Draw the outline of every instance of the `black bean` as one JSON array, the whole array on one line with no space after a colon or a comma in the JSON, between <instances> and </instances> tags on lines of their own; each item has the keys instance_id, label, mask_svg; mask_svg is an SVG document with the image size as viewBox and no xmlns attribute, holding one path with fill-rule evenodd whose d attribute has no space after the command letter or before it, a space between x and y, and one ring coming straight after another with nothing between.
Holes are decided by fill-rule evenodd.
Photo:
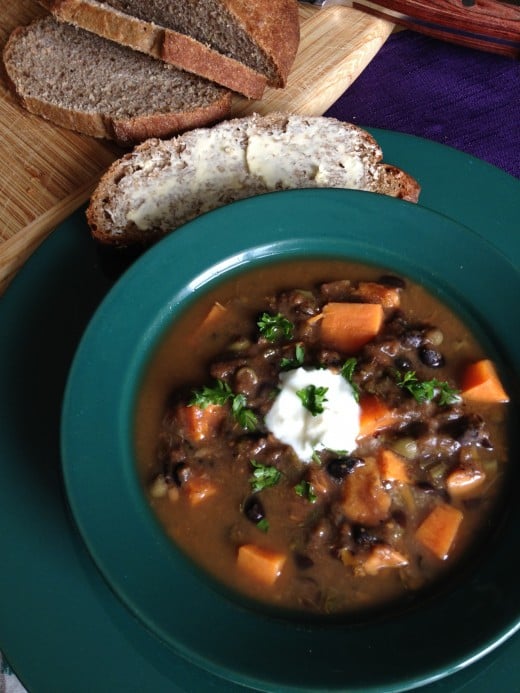
<instances>
[{"instance_id":1,"label":"black bean","mask_svg":"<svg viewBox=\"0 0 520 693\"><path fill-rule=\"evenodd\" d=\"M186 482L189 477L190 473L190 469L188 465L182 462L173 466L171 470L171 477L174 483L179 487Z\"/></svg>"},{"instance_id":2,"label":"black bean","mask_svg":"<svg viewBox=\"0 0 520 693\"><path fill-rule=\"evenodd\" d=\"M402 356L398 356L394 361L394 363L397 369L405 371L410 370L412 370L412 362L407 358Z\"/></svg>"},{"instance_id":3,"label":"black bean","mask_svg":"<svg viewBox=\"0 0 520 693\"><path fill-rule=\"evenodd\" d=\"M477 443L485 439L484 430L484 421L478 414L468 414L449 421L440 428L440 431L447 434L463 445L468 444Z\"/></svg>"},{"instance_id":4,"label":"black bean","mask_svg":"<svg viewBox=\"0 0 520 693\"><path fill-rule=\"evenodd\" d=\"M354 457L348 457L344 458L339 458L329 461L326 468L329 475L337 480L341 480L346 476L354 471L355 468L364 465L364 461L360 458Z\"/></svg>"},{"instance_id":5,"label":"black bean","mask_svg":"<svg viewBox=\"0 0 520 693\"><path fill-rule=\"evenodd\" d=\"M420 347L424 340L423 334L420 330L414 329L408 329L404 334L402 338L402 343L407 347L412 348L416 348Z\"/></svg>"},{"instance_id":6,"label":"black bean","mask_svg":"<svg viewBox=\"0 0 520 693\"><path fill-rule=\"evenodd\" d=\"M371 546L377 543L379 543L380 539L366 528L360 525L352 525L352 536L356 544L363 546Z\"/></svg>"},{"instance_id":7,"label":"black bean","mask_svg":"<svg viewBox=\"0 0 520 693\"><path fill-rule=\"evenodd\" d=\"M401 527L405 527L407 523L407 518L406 514L403 510L397 509L392 513L392 517L397 524Z\"/></svg>"},{"instance_id":8,"label":"black bean","mask_svg":"<svg viewBox=\"0 0 520 693\"><path fill-rule=\"evenodd\" d=\"M304 554L298 553L294 553L294 559L295 563L298 568L303 570L311 568L314 564L314 561L308 556Z\"/></svg>"},{"instance_id":9,"label":"black bean","mask_svg":"<svg viewBox=\"0 0 520 693\"><path fill-rule=\"evenodd\" d=\"M378 283L391 287L402 289L406 288L406 283L404 279L398 276L392 275L383 275L379 278Z\"/></svg>"},{"instance_id":10,"label":"black bean","mask_svg":"<svg viewBox=\"0 0 520 693\"><path fill-rule=\"evenodd\" d=\"M259 498L253 495L247 498L244 504L243 510L246 517L252 522L256 524L262 520L265 516L265 512L262 504Z\"/></svg>"},{"instance_id":11,"label":"black bean","mask_svg":"<svg viewBox=\"0 0 520 693\"><path fill-rule=\"evenodd\" d=\"M400 436L403 437L409 437L417 439L424 436L428 433L429 428L427 423L420 420L410 422L404 427L399 430Z\"/></svg>"},{"instance_id":12,"label":"black bean","mask_svg":"<svg viewBox=\"0 0 520 693\"><path fill-rule=\"evenodd\" d=\"M425 493L435 493L436 491L435 487L430 483L426 481L420 481L416 483L416 488L421 491Z\"/></svg>"},{"instance_id":13,"label":"black bean","mask_svg":"<svg viewBox=\"0 0 520 693\"><path fill-rule=\"evenodd\" d=\"M426 347L419 348L419 357L422 362L427 366L433 368L437 368L442 367L445 363L444 357L438 350Z\"/></svg>"}]
</instances>

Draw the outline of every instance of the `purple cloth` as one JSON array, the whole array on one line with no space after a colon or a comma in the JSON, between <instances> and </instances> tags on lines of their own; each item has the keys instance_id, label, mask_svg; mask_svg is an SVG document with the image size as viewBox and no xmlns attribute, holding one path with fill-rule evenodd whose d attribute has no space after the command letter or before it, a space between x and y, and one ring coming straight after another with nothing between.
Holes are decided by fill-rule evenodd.
<instances>
[{"instance_id":1,"label":"purple cloth","mask_svg":"<svg viewBox=\"0 0 520 693\"><path fill-rule=\"evenodd\" d=\"M422 137L453 147L486 161L520 179L520 61L447 43L408 30L392 34L373 60L353 84L325 114L363 126L392 130Z\"/></svg>"}]
</instances>

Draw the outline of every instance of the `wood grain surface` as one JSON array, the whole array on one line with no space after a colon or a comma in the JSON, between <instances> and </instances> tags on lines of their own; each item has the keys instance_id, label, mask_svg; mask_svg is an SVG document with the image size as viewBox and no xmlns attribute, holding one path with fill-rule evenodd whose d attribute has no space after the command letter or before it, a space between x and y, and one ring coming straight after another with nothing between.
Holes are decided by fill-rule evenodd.
<instances>
[{"instance_id":1,"label":"wood grain surface","mask_svg":"<svg viewBox=\"0 0 520 693\"><path fill-rule=\"evenodd\" d=\"M0 294L24 261L56 226L87 200L102 173L123 151L110 142L98 140L63 129L30 114L20 107L8 89L3 74L0 85ZM263 113L278 111L315 115L322 114L354 81L382 46L394 27L393 23L347 7L333 6L322 9L302 4L300 8L301 37L300 48L287 87L282 90L267 90L262 101L249 101L237 96L234 102L233 115L243 115L255 111ZM14 28L44 14L44 10L33 0L12 0L3 4L0 13L0 51Z\"/></svg>"}]
</instances>

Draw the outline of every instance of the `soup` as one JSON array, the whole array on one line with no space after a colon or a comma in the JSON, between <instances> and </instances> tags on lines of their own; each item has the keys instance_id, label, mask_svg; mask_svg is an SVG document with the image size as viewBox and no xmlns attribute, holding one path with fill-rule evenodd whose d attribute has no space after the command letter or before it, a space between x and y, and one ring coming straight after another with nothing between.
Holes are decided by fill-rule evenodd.
<instances>
[{"instance_id":1,"label":"soup","mask_svg":"<svg viewBox=\"0 0 520 693\"><path fill-rule=\"evenodd\" d=\"M184 313L162 343L146 375L136 415L136 444L142 482L150 505L167 533L192 559L224 584L246 596L287 609L325 614L359 611L409 597L436 583L459 563L488 527L499 496L507 460L506 422L507 398L492 364L467 328L445 305L415 283L369 266L330 260L303 261L268 265L239 275L211 290Z\"/></svg>"}]
</instances>

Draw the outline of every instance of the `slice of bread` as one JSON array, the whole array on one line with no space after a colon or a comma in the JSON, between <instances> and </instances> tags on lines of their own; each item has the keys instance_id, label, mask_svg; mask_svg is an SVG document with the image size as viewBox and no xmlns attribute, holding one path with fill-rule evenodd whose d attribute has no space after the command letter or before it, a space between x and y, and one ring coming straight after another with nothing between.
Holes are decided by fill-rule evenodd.
<instances>
[{"instance_id":1,"label":"slice of bread","mask_svg":"<svg viewBox=\"0 0 520 693\"><path fill-rule=\"evenodd\" d=\"M233 93L218 85L80 29L49 16L35 21L26 27L19 27L11 34L3 53L4 66L11 87L27 110L64 127L95 137L112 139L123 145L134 144L151 137L169 137L187 129L211 124L229 114Z\"/></svg>"},{"instance_id":2,"label":"slice of bread","mask_svg":"<svg viewBox=\"0 0 520 693\"><path fill-rule=\"evenodd\" d=\"M198 215L236 200L275 190L316 187L348 188L375 192L416 202L421 188L411 176L396 167L382 163L382 151L372 135L357 126L330 118L275 114L261 116L256 115L225 121L210 128L201 128L166 141L151 139L114 163L103 176L92 196L86 214L93 236L103 243L121 246L150 243Z\"/></svg>"},{"instance_id":3,"label":"slice of bread","mask_svg":"<svg viewBox=\"0 0 520 693\"><path fill-rule=\"evenodd\" d=\"M284 87L299 44L299 20L297 0L185 0L173 2L169 0L107 0L38 0L58 18L157 58L222 85L250 98L260 99L266 86Z\"/></svg>"}]
</instances>

